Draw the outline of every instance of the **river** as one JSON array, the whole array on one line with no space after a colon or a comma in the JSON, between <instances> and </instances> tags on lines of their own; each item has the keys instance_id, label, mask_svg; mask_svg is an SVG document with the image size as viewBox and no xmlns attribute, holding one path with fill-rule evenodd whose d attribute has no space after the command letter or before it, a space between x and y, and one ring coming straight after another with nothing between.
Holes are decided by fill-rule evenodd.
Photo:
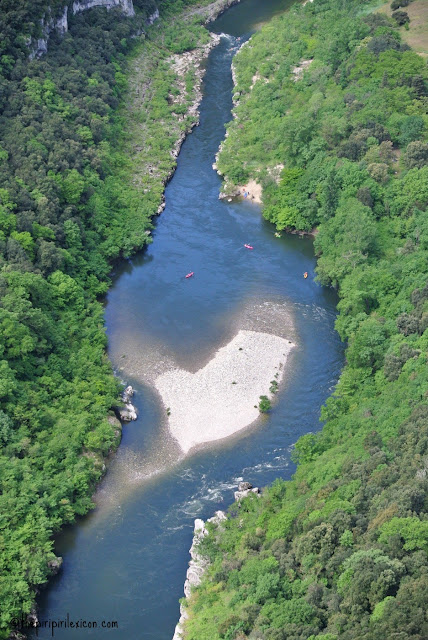
<instances>
[{"instance_id":1,"label":"river","mask_svg":"<svg viewBox=\"0 0 428 640\"><path fill-rule=\"evenodd\" d=\"M96 495L97 509L59 536L56 551L64 557L63 571L51 581L38 600L40 621L62 619L118 622L118 629L57 629L55 638L104 638L113 634L117 639L170 640L178 620L194 517L206 518L231 504L237 483L242 478L262 487L278 477L289 478L295 469L289 458L292 447L301 434L319 429L319 408L333 389L343 363L343 347L334 329L336 296L314 282L315 261L311 239L288 235L276 239L273 226L262 219L259 207L249 202L224 202L217 200L221 181L211 167L232 109L231 59L244 40L263 22L290 4L282 0L244 0L211 25L211 30L228 34L211 53L207 63L200 124L186 140L179 156L177 170L166 190L166 208L157 221L153 245L118 268L106 304L106 320L109 342L109 355L119 376L136 388L135 402L140 418L124 427L121 445ZM271 413L239 435L183 457L168 433L165 410L147 382L146 370L171 361L194 372L241 328L249 326L286 335L296 343L285 381ZM38 629L38 638L51 638L51 629ZM245 241L254 245L254 252L243 249ZM193 279L183 279L188 271L195 271Z\"/></svg>"}]
</instances>

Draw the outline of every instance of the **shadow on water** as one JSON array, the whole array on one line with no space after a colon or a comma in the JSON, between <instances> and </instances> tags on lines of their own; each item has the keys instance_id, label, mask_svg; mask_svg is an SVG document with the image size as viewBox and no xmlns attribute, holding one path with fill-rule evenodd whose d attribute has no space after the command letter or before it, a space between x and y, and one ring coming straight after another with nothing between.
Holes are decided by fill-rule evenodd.
<instances>
[{"instance_id":1,"label":"shadow on water","mask_svg":"<svg viewBox=\"0 0 428 640\"><path fill-rule=\"evenodd\" d=\"M232 56L256 25L291 4L276 0L244 0L212 24L213 31L230 33L233 38L224 38L208 59L200 124L183 144L176 173L166 189L166 209L157 221L153 243L145 252L120 265L107 299L106 314L110 356L117 373L135 388L139 420L124 427L122 443L96 496L99 508L74 527L66 529L57 541L57 552L65 557L63 569L39 598L40 620L65 618L97 621L118 620L115 638L166 640L173 635L185 575L194 517L209 517L217 508L225 508L233 501L233 490L242 477L261 487L279 477L291 477L290 449L301 434L318 429L319 408L336 383L343 360L343 348L334 329L336 296L314 282L315 261L311 239L288 235L275 239L273 227L261 218L259 207L247 202L219 202L220 179L211 167L230 118L232 85L230 67ZM240 329L249 326L288 337L297 345L291 356L286 381L270 415L231 439L201 449L184 458L168 432L164 410L150 381L158 370L173 363L194 372ZM79 634L102 640L110 631L104 628L91 628ZM57 629L56 638L77 638L75 629ZM51 630L38 629L38 638L51 638ZM251 242L255 251L244 250L245 242ZM195 276L187 281L183 275L194 270ZM308 270L308 281L301 275Z\"/></svg>"}]
</instances>

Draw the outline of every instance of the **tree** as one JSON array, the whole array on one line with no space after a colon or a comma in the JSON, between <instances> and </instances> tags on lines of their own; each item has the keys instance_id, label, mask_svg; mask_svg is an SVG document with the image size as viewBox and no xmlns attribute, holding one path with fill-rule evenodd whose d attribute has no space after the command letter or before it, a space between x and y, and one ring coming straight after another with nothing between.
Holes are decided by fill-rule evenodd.
<instances>
[{"instance_id":1,"label":"tree","mask_svg":"<svg viewBox=\"0 0 428 640\"><path fill-rule=\"evenodd\" d=\"M6 445L9 441L11 437L13 430L13 423L11 419L4 411L0 410L0 445Z\"/></svg>"},{"instance_id":2,"label":"tree","mask_svg":"<svg viewBox=\"0 0 428 640\"><path fill-rule=\"evenodd\" d=\"M393 536L398 536L404 540L404 549L409 550L421 549L428 553L428 521L422 521L417 517L414 516L405 518L395 517L381 526L380 531L379 542L387 544Z\"/></svg>"},{"instance_id":3,"label":"tree","mask_svg":"<svg viewBox=\"0 0 428 640\"><path fill-rule=\"evenodd\" d=\"M418 140L409 143L407 147L406 151L404 155L404 161L406 165L409 169L416 168L421 168L428 164L428 143Z\"/></svg>"},{"instance_id":4,"label":"tree","mask_svg":"<svg viewBox=\"0 0 428 640\"><path fill-rule=\"evenodd\" d=\"M392 18L396 21L399 26L402 26L409 23L410 21L409 14L408 16L407 12L401 11L396 11L392 13Z\"/></svg>"},{"instance_id":5,"label":"tree","mask_svg":"<svg viewBox=\"0 0 428 640\"><path fill-rule=\"evenodd\" d=\"M260 412L262 413L266 413L270 411L271 407L271 403L267 396L263 395L259 397L261 398L260 399L258 407Z\"/></svg>"},{"instance_id":6,"label":"tree","mask_svg":"<svg viewBox=\"0 0 428 640\"><path fill-rule=\"evenodd\" d=\"M400 126L400 130L399 141L402 146L406 146L410 143L422 137L425 126L425 122L421 116L409 116L403 120Z\"/></svg>"},{"instance_id":7,"label":"tree","mask_svg":"<svg viewBox=\"0 0 428 640\"><path fill-rule=\"evenodd\" d=\"M387 333L385 326L374 318L369 318L361 323L351 342L347 352L347 360L352 367L356 367L378 369L383 363L383 358L387 345L386 341Z\"/></svg>"},{"instance_id":8,"label":"tree","mask_svg":"<svg viewBox=\"0 0 428 640\"><path fill-rule=\"evenodd\" d=\"M349 198L337 209L336 214L332 219L320 225L319 232L314 244L317 252L320 256L317 269L321 282L337 286L339 280L352 271L358 265L365 262L368 254L375 247L376 227L370 209L362 204L355 198Z\"/></svg>"},{"instance_id":9,"label":"tree","mask_svg":"<svg viewBox=\"0 0 428 640\"><path fill-rule=\"evenodd\" d=\"M405 7L409 5L410 4L410 0L393 0L393 2L391 4L391 9L394 11L400 8L401 7Z\"/></svg>"}]
</instances>

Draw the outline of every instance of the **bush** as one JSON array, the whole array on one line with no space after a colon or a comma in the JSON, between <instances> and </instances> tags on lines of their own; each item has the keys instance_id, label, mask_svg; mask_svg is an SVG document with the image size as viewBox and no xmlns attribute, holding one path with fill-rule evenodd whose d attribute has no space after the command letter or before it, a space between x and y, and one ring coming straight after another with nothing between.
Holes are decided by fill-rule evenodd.
<instances>
[{"instance_id":1,"label":"bush","mask_svg":"<svg viewBox=\"0 0 428 640\"><path fill-rule=\"evenodd\" d=\"M271 403L267 396L266 395L262 395L261 397L260 395L260 399L258 407L260 412L262 413L266 413L270 411L271 407Z\"/></svg>"},{"instance_id":2,"label":"bush","mask_svg":"<svg viewBox=\"0 0 428 640\"><path fill-rule=\"evenodd\" d=\"M428 164L428 143L417 140L408 144L406 151L404 155L404 162L407 168L411 169L414 168L421 168L427 164Z\"/></svg>"},{"instance_id":3,"label":"bush","mask_svg":"<svg viewBox=\"0 0 428 640\"><path fill-rule=\"evenodd\" d=\"M396 12L392 13L392 18L396 21L399 26L402 26L409 23L410 19L407 13L408 12L400 11L394 11Z\"/></svg>"},{"instance_id":4,"label":"bush","mask_svg":"<svg viewBox=\"0 0 428 640\"><path fill-rule=\"evenodd\" d=\"M418 333L419 329L419 323L418 319L414 316L406 313L403 313L398 316L397 321L397 328L403 335L408 336L415 333Z\"/></svg>"},{"instance_id":5,"label":"bush","mask_svg":"<svg viewBox=\"0 0 428 640\"><path fill-rule=\"evenodd\" d=\"M372 38L372 40L368 43L367 48L374 53L378 55L384 51L392 49L396 50L400 50L400 43L390 34L384 34L384 35Z\"/></svg>"},{"instance_id":6,"label":"bush","mask_svg":"<svg viewBox=\"0 0 428 640\"><path fill-rule=\"evenodd\" d=\"M401 7L405 7L409 5L410 4L410 0L393 0L393 2L391 4L391 9L394 11L400 8Z\"/></svg>"}]
</instances>

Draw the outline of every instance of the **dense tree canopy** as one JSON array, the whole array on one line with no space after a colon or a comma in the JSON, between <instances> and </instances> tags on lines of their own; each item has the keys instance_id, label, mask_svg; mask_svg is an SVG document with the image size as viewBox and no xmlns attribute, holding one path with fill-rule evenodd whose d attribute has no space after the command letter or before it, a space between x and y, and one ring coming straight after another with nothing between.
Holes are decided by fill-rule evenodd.
<instances>
[{"instance_id":1,"label":"dense tree canopy","mask_svg":"<svg viewBox=\"0 0 428 640\"><path fill-rule=\"evenodd\" d=\"M176 140L173 134L177 117L170 96L176 89L176 77L168 71L165 59L208 38L197 17L189 23L178 20L176 14L193 1L179 2L168 0L158 3L163 12L161 21L149 30L144 21L157 5L151 0L133 0L138 15L130 21L117 9L94 9L69 17L69 32L62 37L53 31L46 56L30 60L31 39L41 36L40 19L50 13L53 17L64 3L56 0L2 2L0 9L0 597L0 637L6 637L12 619L30 613L37 586L45 582L55 564L52 534L93 506L91 498L95 484L105 470L104 458L120 439L120 425L110 410L118 401L119 387L105 353L106 343L101 297L107 290L112 261L144 247L150 239L151 219L158 209L165 177L176 163L170 152ZM146 142L155 176L145 174L143 184L133 183L134 167L129 156L130 129L125 104L131 60L138 56L149 59L150 100L133 115L148 122ZM147 32L140 38L132 37L143 29Z\"/></svg>"},{"instance_id":2,"label":"dense tree canopy","mask_svg":"<svg viewBox=\"0 0 428 640\"><path fill-rule=\"evenodd\" d=\"M322 409L323 431L303 436L295 446L296 473L292 481L277 480L260 498L251 497L231 507L228 519L204 539L204 551L213 563L190 601L186 635L187 640L378 640L382 638L422 640L428 636L426 599L428 594L428 518L427 514L428 450L427 358L428 338L428 236L427 77L426 62L401 43L396 24L357 1L319 0L294 9L266 25L239 54L236 61L238 107L217 164L229 183L239 184L253 177L264 185L264 216L279 228L317 229L318 281L336 287L340 296L337 330L348 343L346 367L332 396ZM275 167L284 167L277 182Z\"/></svg>"}]
</instances>

